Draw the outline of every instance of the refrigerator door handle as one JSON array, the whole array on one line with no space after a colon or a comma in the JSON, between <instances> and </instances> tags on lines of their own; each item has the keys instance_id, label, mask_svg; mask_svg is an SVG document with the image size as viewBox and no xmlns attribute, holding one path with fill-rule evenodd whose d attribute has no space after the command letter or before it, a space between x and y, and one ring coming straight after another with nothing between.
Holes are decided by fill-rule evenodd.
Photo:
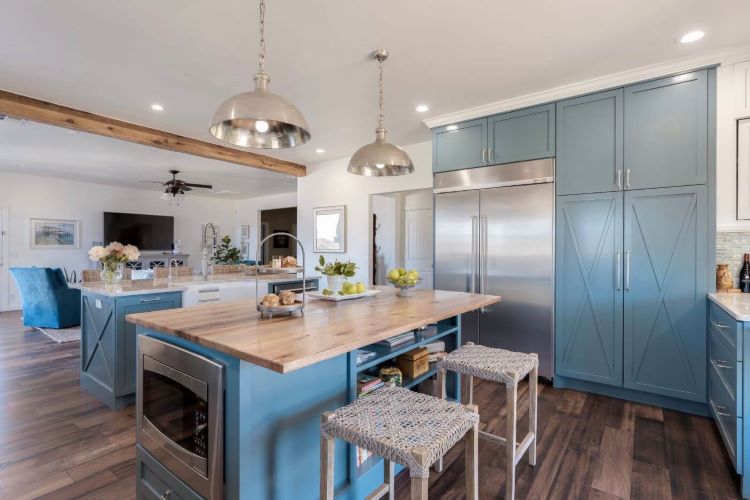
<instances>
[{"instance_id":1,"label":"refrigerator door handle","mask_svg":"<svg viewBox=\"0 0 750 500\"><path fill-rule=\"evenodd\" d=\"M486 289L487 269L487 257L488 225L487 216L480 216L480 290L480 294L484 294ZM483 306L480 310L480 312L484 312L488 309Z\"/></svg>"},{"instance_id":2,"label":"refrigerator door handle","mask_svg":"<svg viewBox=\"0 0 750 500\"><path fill-rule=\"evenodd\" d=\"M615 255L615 265L616 287L617 292L622 290L621 263L621 254L618 250Z\"/></svg>"},{"instance_id":3,"label":"refrigerator door handle","mask_svg":"<svg viewBox=\"0 0 750 500\"><path fill-rule=\"evenodd\" d=\"M470 267L470 286L469 293L476 293L476 276L477 272L476 265L477 267L478 249L477 234L479 225L477 216L471 216L471 244Z\"/></svg>"}]
</instances>

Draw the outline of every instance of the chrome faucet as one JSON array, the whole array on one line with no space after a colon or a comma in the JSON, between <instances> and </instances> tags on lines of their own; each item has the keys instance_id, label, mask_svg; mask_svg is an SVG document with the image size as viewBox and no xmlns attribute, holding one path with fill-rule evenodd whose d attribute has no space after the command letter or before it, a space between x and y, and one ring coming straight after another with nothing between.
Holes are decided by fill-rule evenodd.
<instances>
[{"instance_id":1,"label":"chrome faucet","mask_svg":"<svg viewBox=\"0 0 750 500\"><path fill-rule=\"evenodd\" d=\"M178 262L176 258L170 258L168 262L169 271L168 276L168 280L171 281L173 280L173 276L172 272L174 263L174 267L177 267Z\"/></svg>"},{"instance_id":2,"label":"chrome faucet","mask_svg":"<svg viewBox=\"0 0 750 500\"><path fill-rule=\"evenodd\" d=\"M209 222L204 225L202 239L202 260L201 273L203 278L207 280L210 267L210 261L217 244L217 230L215 225ZM210 235L211 243L210 246L207 242L210 230Z\"/></svg>"}]
</instances>

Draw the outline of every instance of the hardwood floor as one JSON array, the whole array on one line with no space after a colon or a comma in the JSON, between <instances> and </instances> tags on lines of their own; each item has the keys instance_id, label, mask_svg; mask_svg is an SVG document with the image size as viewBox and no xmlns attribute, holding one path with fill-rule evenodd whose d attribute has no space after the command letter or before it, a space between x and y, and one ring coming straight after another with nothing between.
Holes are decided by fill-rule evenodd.
<instances>
[{"instance_id":1,"label":"hardwood floor","mask_svg":"<svg viewBox=\"0 0 750 500\"><path fill-rule=\"evenodd\" d=\"M539 423L538 464L532 469L523 458L517 469L517 498L552 499L670 499L739 498L738 482L712 420L575 391L555 390L541 383L539 395ZM0 315L0 498L47 498L128 499L134 497L134 407L113 413L79 388L79 343L57 345L42 335L22 327L18 311ZM480 499L502 498L505 486L505 449L480 438L479 465ZM463 445L459 444L447 454L444 473L430 475L430 498L464 498ZM505 388L489 382L479 382L475 387L476 403L480 405L482 427L503 436ZM519 386L519 429L526 430L526 384ZM397 498L409 499L408 475L399 475Z\"/></svg>"}]
</instances>

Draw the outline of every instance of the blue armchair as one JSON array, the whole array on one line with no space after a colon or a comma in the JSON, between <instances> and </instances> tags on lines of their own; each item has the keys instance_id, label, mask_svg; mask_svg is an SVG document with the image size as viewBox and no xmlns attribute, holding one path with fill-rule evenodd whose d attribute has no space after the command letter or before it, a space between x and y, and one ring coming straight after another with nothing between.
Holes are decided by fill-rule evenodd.
<instances>
[{"instance_id":1,"label":"blue armchair","mask_svg":"<svg viewBox=\"0 0 750 500\"><path fill-rule=\"evenodd\" d=\"M80 325L80 290L69 288L62 270L58 268L24 267L16 267L10 269L15 279L21 295L24 325L31 327L56 328L64 328Z\"/></svg>"}]
</instances>

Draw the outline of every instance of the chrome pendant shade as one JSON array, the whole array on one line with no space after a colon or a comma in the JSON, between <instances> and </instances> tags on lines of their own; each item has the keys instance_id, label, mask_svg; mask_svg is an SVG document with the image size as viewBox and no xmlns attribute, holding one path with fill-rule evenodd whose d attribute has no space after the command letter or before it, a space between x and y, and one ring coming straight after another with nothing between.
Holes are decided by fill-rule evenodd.
<instances>
[{"instance_id":1,"label":"chrome pendant shade","mask_svg":"<svg viewBox=\"0 0 750 500\"><path fill-rule=\"evenodd\" d=\"M375 141L358 149L351 158L347 169L350 173L367 176L393 176L409 174L415 171L410 157L403 149L386 141L386 130L384 126L383 97L383 62L388 56L387 50L376 50L372 55L379 65L379 109L378 124Z\"/></svg>"},{"instance_id":2,"label":"chrome pendant shade","mask_svg":"<svg viewBox=\"0 0 750 500\"><path fill-rule=\"evenodd\" d=\"M299 110L283 98L268 91L270 76L264 72L265 48L264 28L265 8L265 0L260 0L260 28L259 67L255 78L255 90L243 92L235 95L223 102L216 111L209 130L212 135L218 139L237 146L268 149L278 149L295 147L308 141L311 136L307 122Z\"/></svg>"}]
</instances>

